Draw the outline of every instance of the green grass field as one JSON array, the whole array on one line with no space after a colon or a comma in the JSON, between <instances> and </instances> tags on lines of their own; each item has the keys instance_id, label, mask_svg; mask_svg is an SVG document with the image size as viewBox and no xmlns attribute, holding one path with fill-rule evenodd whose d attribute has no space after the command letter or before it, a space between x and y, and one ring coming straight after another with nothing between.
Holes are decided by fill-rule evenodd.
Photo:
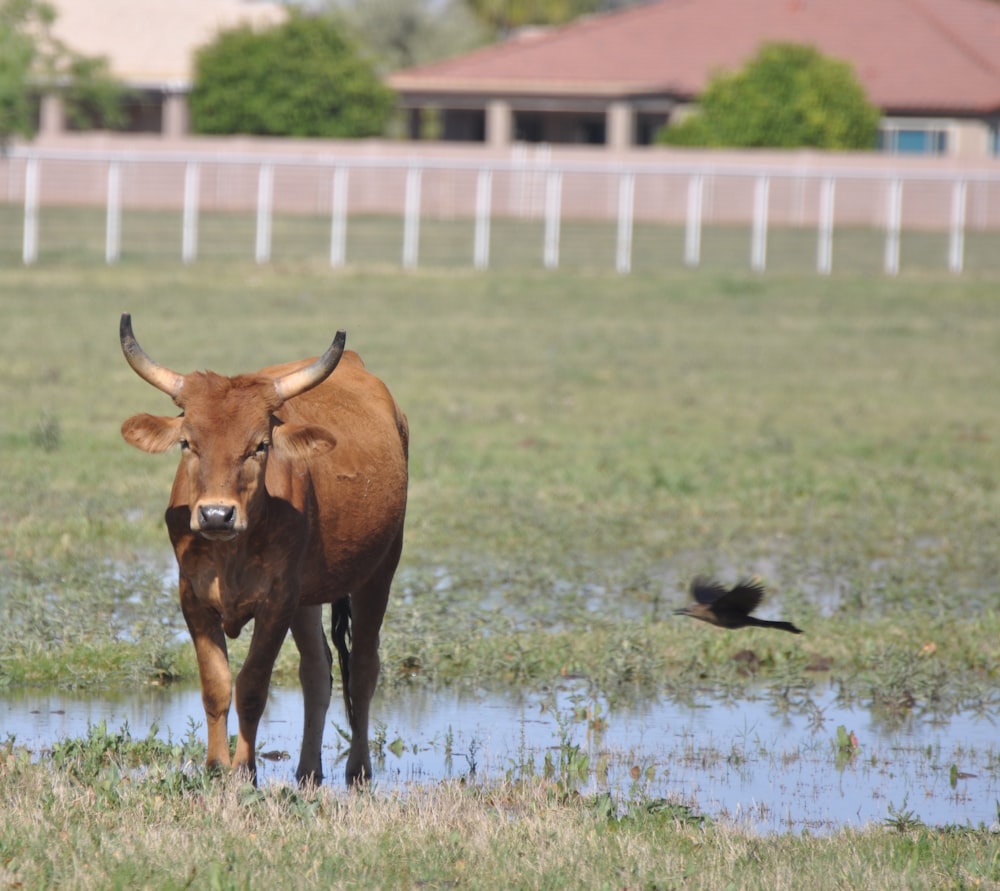
<instances>
[{"instance_id":1,"label":"green grass field","mask_svg":"<svg viewBox=\"0 0 1000 891\"><path fill-rule=\"evenodd\" d=\"M175 639L182 623L162 574L170 559L161 518L175 461L130 450L117 433L122 419L135 412L170 413L170 401L134 376L119 353L117 316L128 309L143 348L167 366L234 373L322 351L339 326L408 412L412 435L409 535L383 638L384 686L460 684L539 689L565 674L586 678L607 700L715 689L735 697L746 684L810 684L817 663L846 700L888 711L912 708L947 715L974 706L996 711L999 657L1000 393L998 282L990 278L907 275L895 278L728 272L419 272L327 270L322 258L257 267L247 262L126 261L115 267L75 262L0 268L0 441L5 467L0 519L0 684L132 684L195 677L189 646ZM0 756L0 788L18 816L0 834L0 880L16 887L148 887L281 885L493 887L501 869L512 887L792 887L919 887L966 887L1000 882L998 843L984 828L940 831L896 823L899 830L761 842L734 830L695 828L675 813L608 820L587 803L533 789L431 790L403 802L346 801L334 792L289 800L276 790L245 800L227 785L192 794L160 755L161 785L68 776L63 768L28 763L12 741ZM761 574L773 590L768 609L807 629L804 636L717 633L669 615L696 573ZM762 658L756 679L742 678L732 655L749 646ZM170 852L190 843L199 868L172 864ZM157 830L118 845L138 819ZM278 678L295 675L287 652Z\"/></svg>"},{"instance_id":2,"label":"green grass field","mask_svg":"<svg viewBox=\"0 0 1000 891\"><path fill-rule=\"evenodd\" d=\"M954 631L996 629L998 503L997 354L1000 326L991 282L937 278L889 280L771 277L426 273L330 273L305 266L220 265L11 269L0 274L7 323L0 337L6 494L0 509L8 585L33 601L71 566L84 594L92 571L117 589L122 572L160 571L169 558L161 516L175 462L137 452L119 440L118 425L130 413L173 408L126 367L117 342L117 315L126 308L147 351L169 366L236 372L323 350L338 326L390 386L410 417L413 442L408 540L394 607L386 652L420 664L430 679L460 678L476 668L445 657L456 632L477 638L485 620L502 644L543 636L541 665L512 665L516 677L536 677L586 658L587 634L608 635L633 622L652 635L668 635L626 674L642 684L664 675L663 654L686 645L674 622L659 622L697 572L760 573L775 590L774 604L809 625L817 650L862 669L868 646L878 650L897 635L920 646L948 614L952 634L938 646L957 683L992 680L997 636L970 643ZM425 607L430 601L459 606L457 627L435 628ZM2 672L27 680L39 669L5 652ZM17 648L33 639L13 620L4 626Z\"/></svg>"},{"instance_id":3,"label":"green grass field","mask_svg":"<svg viewBox=\"0 0 1000 891\"><path fill-rule=\"evenodd\" d=\"M38 259L45 265L104 264L107 215L100 208L41 207L38 218ZM151 210L124 207L121 218L121 261L136 264L177 262L181 259L183 218L179 209ZM564 271L608 273L616 269L617 221L566 220L561 221L558 266ZM367 214L348 218L345 249L347 263L354 267L399 268L402 264L404 229L402 217ZM490 221L489 268L506 273L540 271L543 267L545 228L542 218L499 218ZM284 263L325 265L329 263L331 230L330 215L275 214L271 224L271 260ZM255 258L256 217L253 212L205 212L198 219L197 257L204 263L250 262ZM473 218L423 218L419 231L417 262L420 268L465 271L473 267L475 227ZM644 274L673 274L684 268L685 227L638 221L634 223L630 261L632 272ZM878 229L844 225L834 231L832 260L834 272L856 276L881 274L884 268L885 233ZM751 227L707 222L702 230L700 268L716 274L746 274L750 269ZM807 275L816 271L817 237L815 226L773 226L767 234L767 268L770 273ZM939 274L948 270L948 232L908 229L901 234L899 266L906 273ZM970 228L965 234L965 270L972 276L998 276L1000 269L997 233ZM0 204L0 263L11 267L21 262L24 224L21 206Z\"/></svg>"}]
</instances>

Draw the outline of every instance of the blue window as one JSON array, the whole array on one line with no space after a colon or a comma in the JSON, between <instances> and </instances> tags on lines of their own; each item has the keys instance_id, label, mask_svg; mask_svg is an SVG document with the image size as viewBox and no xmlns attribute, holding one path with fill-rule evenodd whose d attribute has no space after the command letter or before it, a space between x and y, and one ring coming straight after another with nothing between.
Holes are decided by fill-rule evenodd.
<instances>
[{"instance_id":1,"label":"blue window","mask_svg":"<svg viewBox=\"0 0 1000 891\"><path fill-rule=\"evenodd\" d=\"M933 127L921 128L917 127L907 128L892 128L883 129L880 134L880 146L883 150L893 154L941 155L946 153L948 141L946 130Z\"/></svg>"}]
</instances>

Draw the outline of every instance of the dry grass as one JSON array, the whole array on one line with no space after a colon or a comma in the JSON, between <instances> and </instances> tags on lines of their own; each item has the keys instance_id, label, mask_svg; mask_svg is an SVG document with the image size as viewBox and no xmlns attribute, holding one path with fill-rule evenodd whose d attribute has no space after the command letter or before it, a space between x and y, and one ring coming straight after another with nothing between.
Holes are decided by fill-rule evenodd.
<instances>
[{"instance_id":1,"label":"dry grass","mask_svg":"<svg viewBox=\"0 0 1000 891\"><path fill-rule=\"evenodd\" d=\"M703 888L794 889L987 887L1000 880L1000 841L986 830L872 829L865 832L843 831L826 838L788 836L761 838L739 829L701 823L683 810L652 802L626 803L612 816L589 800L561 796L550 783L416 786L388 796L341 793L327 788L305 793L273 786L259 793L230 777L172 794L152 779L128 778L107 771L85 784L62 772L24 763L13 753L0 768L5 818L0 834L0 886L14 888L320 888Z\"/></svg>"}]
</instances>

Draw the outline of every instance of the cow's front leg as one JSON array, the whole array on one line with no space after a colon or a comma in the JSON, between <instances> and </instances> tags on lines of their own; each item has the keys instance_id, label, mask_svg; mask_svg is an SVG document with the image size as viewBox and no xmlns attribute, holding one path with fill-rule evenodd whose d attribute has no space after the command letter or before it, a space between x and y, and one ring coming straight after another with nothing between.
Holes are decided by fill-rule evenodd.
<instances>
[{"instance_id":1,"label":"cow's front leg","mask_svg":"<svg viewBox=\"0 0 1000 891\"><path fill-rule=\"evenodd\" d=\"M205 607L197 600L190 582L182 577L180 581L180 597L182 609L195 649L200 679L203 705L207 724L207 744L206 767L211 768L229 768L230 756L228 732L228 717L232 696L232 681L228 658L226 641L218 613Z\"/></svg>"},{"instance_id":2,"label":"cow's front leg","mask_svg":"<svg viewBox=\"0 0 1000 891\"><path fill-rule=\"evenodd\" d=\"M289 617L282 615L258 615L255 619L254 629L245 663L237 676L235 694L238 719L238 734L233 767L256 783L255 749L258 726L267 701L273 666L289 628Z\"/></svg>"}]
</instances>

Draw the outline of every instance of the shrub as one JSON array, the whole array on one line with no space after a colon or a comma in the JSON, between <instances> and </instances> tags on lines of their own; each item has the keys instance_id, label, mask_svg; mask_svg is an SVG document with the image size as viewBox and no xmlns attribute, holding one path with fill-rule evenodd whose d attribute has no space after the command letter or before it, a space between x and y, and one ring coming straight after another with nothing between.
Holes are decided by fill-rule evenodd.
<instances>
[{"instance_id":1,"label":"shrub","mask_svg":"<svg viewBox=\"0 0 1000 891\"><path fill-rule=\"evenodd\" d=\"M196 55L194 84L190 98L192 130L204 134L237 134L343 138L381 135L394 105L391 92L383 86L373 67L344 35L333 18L293 13L283 25L259 32L246 25L221 33L215 42L201 49Z\"/></svg>"},{"instance_id":2,"label":"shrub","mask_svg":"<svg viewBox=\"0 0 1000 891\"><path fill-rule=\"evenodd\" d=\"M880 112L871 105L848 63L823 56L813 47L784 43L773 43L764 45L742 71L715 75L700 98L700 110L679 124L661 129L657 140L663 144L744 147L813 147L831 149L866 149L875 146Z\"/></svg>"}]
</instances>

